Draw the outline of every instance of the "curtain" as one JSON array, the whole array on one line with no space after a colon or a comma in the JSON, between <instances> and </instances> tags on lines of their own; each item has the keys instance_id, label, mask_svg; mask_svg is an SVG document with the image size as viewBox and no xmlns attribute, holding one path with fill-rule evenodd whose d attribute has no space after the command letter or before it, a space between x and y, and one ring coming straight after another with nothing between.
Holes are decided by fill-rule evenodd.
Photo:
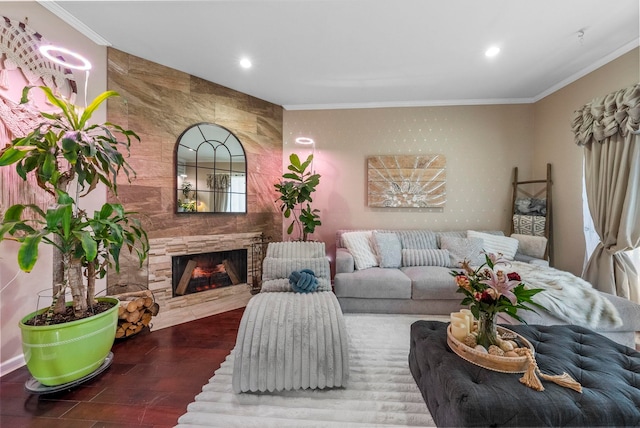
<instances>
[{"instance_id":1,"label":"curtain","mask_svg":"<svg viewBox=\"0 0 640 428\"><path fill-rule=\"evenodd\" d=\"M215 174L213 177L212 187L214 191L214 203L213 207L215 212L226 212L228 211L227 207L229 199L230 178L229 174Z\"/></svg>"},{"instance_id":2,"label":"curtain","mask_svg":"<svg viewBox=\"0 0 640 428\"><path fill-rule=\"evenodd\" d=\"M585 182L589 209L600 240L588 261L582 276L601 291L627 298L640 304L640 280L638 270L628 252L640 246L640 139L638 130L640 119L640 83L631 87L620 90L587 104L575 112L573 127L576 144L584 148Z\"/></svg>"}]
</instances>

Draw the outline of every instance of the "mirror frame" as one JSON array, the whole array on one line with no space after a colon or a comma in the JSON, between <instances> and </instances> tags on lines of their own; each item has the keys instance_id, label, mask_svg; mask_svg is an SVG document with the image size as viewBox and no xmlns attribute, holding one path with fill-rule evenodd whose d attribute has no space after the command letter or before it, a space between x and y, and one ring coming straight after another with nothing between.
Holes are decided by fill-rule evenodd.
<instances>
[{"instance_id":1,"label":"mirror frame","mask_svg":"<svg viewBox=\"0 0 640 428\"><path fill-rule=\"evenodd\" d=\"M186 128L177 139L174 150L174 197L176 214L247 214L247 161L244 147L238 137L227 128L213 123L205 122L200 122ZM234 211L225 211L215 210L216 198L220 192L215 190L211 190L211 176L215 177L218 170L231 175L235 173L244 173L244 188L236 192L229 181L230 190L227 195L243 195L243 202L244 210ZM194 177L186 182L195 183L185 194L183 186L188 168L194 169ZM196 143L183 140L189 132L193 133L195 127L199 133L201 138ZM183 156L184 161L180 161L180 153L185 153L195 152L194 160L187 159ZM210 208L204 203L203 192L214 198L213 202L209 199ZM218 155L222 152L217 152L222 146L226 149L223 154L226 159L219 160ZM221 138L210 138L216 133L221 134ZM243 170L236 169L233 165L241 164ZM183 202L182 195L188 198L189 202ZM205 132L208 127L216 128L209 132ZM204 152L212 148L212 155ZM184 143L193 145L191 148ZM199 206L204 208L200 211Z\"/></svg>"}]
</instances>

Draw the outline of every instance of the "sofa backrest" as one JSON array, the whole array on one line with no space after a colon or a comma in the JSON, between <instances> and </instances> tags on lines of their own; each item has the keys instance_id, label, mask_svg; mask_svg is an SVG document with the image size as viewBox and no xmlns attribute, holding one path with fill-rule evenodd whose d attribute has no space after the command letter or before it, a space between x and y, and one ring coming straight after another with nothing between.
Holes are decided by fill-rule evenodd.
<instances>
[{"instance_id":1,"label":"sofa backrest","mask_svg":"<svg viewBox=\"0 0 640 428\"><path fill-rule=\"evenodd\" d=\"M423 231L427 229L340 229L336 231L336 248L347 248L342 238L342 235L347 232L362 231L375 230L379 232L395 232L393 233L402 232L410 232L414 230L419 231ZM467 237L467 230L452 230L450 231L434 231L439 248L440 246L440 236ZM498 230L484 230L482 232L501 236L505 236L503 232Z\"/></svg>"},{"instance_id":2,"label":"sofa backrest","mask_svg":"<svg viewBox=\"0 0 640 428\"><path fill-rule=\"evenodd\" d=\"M265 256L272 258L283 258L287 259L302 258L307 258L326 257L325 246L325 242L288 241L290 242L273 242L268 244Z\"/></svg>"}]
</instances>

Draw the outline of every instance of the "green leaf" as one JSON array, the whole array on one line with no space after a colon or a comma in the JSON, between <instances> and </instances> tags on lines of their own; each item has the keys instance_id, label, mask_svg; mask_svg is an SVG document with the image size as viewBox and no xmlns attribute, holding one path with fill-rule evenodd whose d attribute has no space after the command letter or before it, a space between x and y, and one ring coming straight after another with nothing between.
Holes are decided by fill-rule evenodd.
<instances>
[{"instance_id":1,"label":"green leaf","mask_svg":"<svg viewBox=\"0 0 640 428\"><path fill-rule=\"evenodd\" d=\"M25 237L23 242L18 251L18 263L21 269L26 272L31 272L38 258L38 247L40 242L42 238L42 235L38 234L37 235L29 236Z\"/></svg>"},{"instance_id":2,"label":"green leaf","mask_svg":"<svg viewBox=\"0 0 640 428\"><path fill-rule=\"evenodd\" d=\"M119 96L118 92L112 91L106 91L99 95L98 95L84 111L81 116L79 124L81 128L85 126L86 122L90 119L94 111L107 99L113 96Z\"/></svg>"},{"instance_id":3,"label":"green leaf","mask_svg":"<svg viewBox=\"0 0 640 428\"><path fill-rule=\"evenodd\" d=\"M24 158L28 152L21 150L17 150L11 147L2 150L0 157L0 166L5 166L13 164Z\"/></svg>"},{"instance_id":4,"label":"green leaf","mask_svg":"<svg viewBox=\"0 0 640 428\"><path fill-rule=\"evenodd\" d=\"M55 156L50 153L47 153L43 155L44 158L42 162L42 167L39 174L44 181L49 181L56 167L56 161Z\"/></svg>"},{"instance_id":5,"label":"green leaf","mask_svg":"<svg viewBox=\"0 0 640 428\"><path fill-rule=\"evenodd\" d=\"M73 233L80 241L87 261L92 261L96 258L98 250L98 245L97 243L88 231L79 231Z\"/></svg>"},{"instance_id":6,"label":"green leaf","mask_svg":"<svg viewBox=\"0 0 640 428\"><path fill-rule=\"evenodd\" d=\"M113 210L113 205L108 203L103 205L99 213L99 218L104 219L106 219L113 213L114 209Z\"/></svg>"},{"instance_id":7,"label":"green leaf","mask_svg":"<svg viewBox=\"0 0 640 428\"><path fill-rule=\"evenodd\" d=\"M300 170L301 164L300 160L297 154L293 153L292 153L289 158L291 165L292 166L296 168L298 170Z\"/></svg>"},{"instance_id":8,"label":"green leaf","mask_svg":"<svg viewBox=\"0 0 640 428\"><path fill-rule=\"evenodd\" d=\"M8 222L17 221L21 220L22 213L26 207L26 206L21 204L17 204L12 206L7 209L4 215L3 222Z\"/></svg>"}]
</instances>

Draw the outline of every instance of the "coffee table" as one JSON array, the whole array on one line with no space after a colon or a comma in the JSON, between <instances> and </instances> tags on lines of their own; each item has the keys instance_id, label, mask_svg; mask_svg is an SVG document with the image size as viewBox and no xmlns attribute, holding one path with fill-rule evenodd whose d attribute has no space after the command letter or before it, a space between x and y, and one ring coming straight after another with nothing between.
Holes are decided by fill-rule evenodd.
<instances>
[{"instance_id":1,"label":"coffee table","mask_svg":"<svg viewBox=\"0 0 640 428\"><path fill-rule=\"evenodd\" d=\"M566 372L583 385L582 393L542 380L545 391L536 391L518 382L522 374L503 373L482 368L463 359L451 351L446 342L446 323L435 321L419 321L412 324L409 360L410 370L437 425L457 427L542 427L595 426L640 427L640 353L583 327L564 325L549 326L531 325L509 325L509 329L527 338L534 345L538 365L543 373L552 375Z\"/></svg>"}]
</instances>

